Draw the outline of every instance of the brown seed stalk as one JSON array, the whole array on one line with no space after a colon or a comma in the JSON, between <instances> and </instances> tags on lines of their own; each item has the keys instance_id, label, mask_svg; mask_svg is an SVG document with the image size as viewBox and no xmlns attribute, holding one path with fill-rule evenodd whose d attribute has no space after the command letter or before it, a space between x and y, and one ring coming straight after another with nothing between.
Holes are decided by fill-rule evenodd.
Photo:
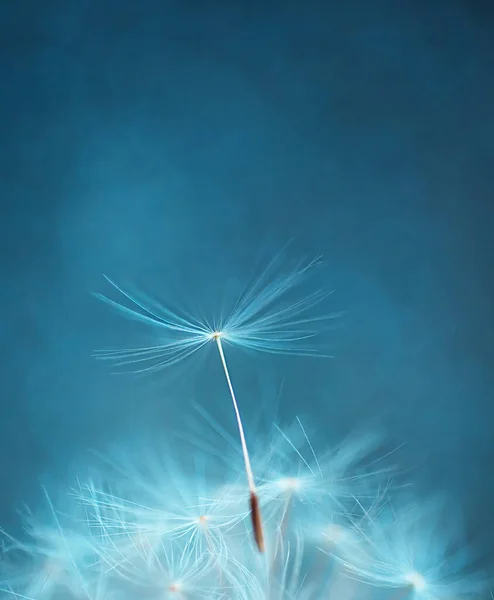
<instances>
[{"instance_id":1,"label":"brown seed stalk","mask_svg":"<svg viewBox=\"0 0 494 600\"><path fill-rule=\"evenodd\" d=\"M250 494L250 501L251 519L254 537L259 552L263 553L265 549L264 536L261 512L258 498L256 493L252 492Z\"/></svg>"}]
</instances>

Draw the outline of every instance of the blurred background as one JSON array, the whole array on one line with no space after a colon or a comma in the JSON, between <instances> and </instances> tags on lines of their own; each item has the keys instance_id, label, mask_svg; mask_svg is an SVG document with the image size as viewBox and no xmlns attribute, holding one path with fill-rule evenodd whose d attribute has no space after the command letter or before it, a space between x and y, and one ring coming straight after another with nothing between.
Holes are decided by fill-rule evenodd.
<instances>
[{"instance_id":1,"label":"blurred background","mask_svg":"<svg viewBox=\"0 0 494 600\"><path fill-rule=\"evenodd\" d=\"M133 284L161 300L202 312L235 300L225 289L240 289L254 280L259 268L290 239L289 261L321 254L326 258L312 285L335 290L323 310L344 313L326 335L333 359L255 357L232 352L232 368L249 421L258 407L279 404L278 419L291 420L296 414L314 423L331 444L356 429L384 427L391 445L403 444L398 459L422 492L442 492L464 507L472 530L493 528L494 386L493 237L494 42L492 10L485 1L281 1L259 2L131 0L4 0L0 5L0 151L1 368L0 425L0 523L11 530L19 526L15 511L23 501L36 502L42 477L71 478L88 449L104 450L108 445L144 436L151 443L183 425L183 417L196 401L232 429L234 424L219 362L210 360L194 376L138 378L114 375L108 365L94 360L92 351L113 344L132 345L136 329L90 295L109 291L102 274Z\"/></svg>"}]
</instances>

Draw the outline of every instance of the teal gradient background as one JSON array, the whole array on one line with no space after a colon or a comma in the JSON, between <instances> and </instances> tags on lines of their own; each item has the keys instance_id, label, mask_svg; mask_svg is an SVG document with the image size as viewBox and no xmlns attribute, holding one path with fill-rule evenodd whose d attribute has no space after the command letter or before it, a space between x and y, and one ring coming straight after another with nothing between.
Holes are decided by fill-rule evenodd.
<instances>
[{"instance_id":1,"label":"teal gradient background","mask_svg":"<svg viewBox=\"0 0 494 600\"><path fill-rule=\"evenodd\" d=\"M219 362L211 359L192 376L143 380L111 375L109 367L92 359L92 351L122 339L132 343L135 330L90 296L105 289L104 272L119 281L130 281L164 302L184 303L192 310L211 311L233 299L227 291L251 282L258 267L291 238L290 259L322 254L326 262L312 283L334 289L326 310L344 313L325 335L334 359L261 357L232 352L232 368L248 422L280 396L280 419L300 416L319 427L331 443L356 428L384 427L391 445L403 444L398 458L421 490L445 493L464 505L473 533L494 527L493 448L493 232L494 45L492 13L480 2L322 2L207 2L79 0L35 2L20 0L0 5L0 229L1 282L0 517L5 526L16 527L15 509L23 501L36 502L40 478L71 476L89 448L104 451L106 445L144 436L150 443L180 426L195 400L230 428L234 426Z\"/></svg>"}]
</instances>

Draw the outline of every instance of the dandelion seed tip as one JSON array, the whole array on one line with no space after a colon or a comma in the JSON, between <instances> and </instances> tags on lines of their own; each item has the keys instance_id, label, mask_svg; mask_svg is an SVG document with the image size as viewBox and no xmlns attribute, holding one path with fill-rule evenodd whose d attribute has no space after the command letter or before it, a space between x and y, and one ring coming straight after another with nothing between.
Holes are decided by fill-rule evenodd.
<instances>
[{"instance_id":1,"label":"dandelion seed tip","mask_svg":"<svg viewBox=\"0 0 494 600\"><path fill-rule=\"evenodd\" d=\"M427 585L426 581L420 573L416 572L409 572L405 577L406 582L410 584L415 590L420 591L424 590Z\"/></svg>"},{"instance_id":2,"label":"dandelion seed tip","mask_svg":"<svg viewBox=\"0 0 494 600\"><path fill-rule=\"evenodd\" d=\"M220 331L215 331L211 334L211 338L215 340L217 340L222 337L223 333Z\"/></svg>"},{"instance_id":3,"label":"dandelion seed tip","mask_svg":"<svg viewBox=\"0 0 494 600\"><path fill-rule=\"evenodd\" d=\"M177 583L173 583L168 587L169 592L174 593L180 593L182 589L182 587L180 583L178 581Z\"/></svg>"}]
</instances>

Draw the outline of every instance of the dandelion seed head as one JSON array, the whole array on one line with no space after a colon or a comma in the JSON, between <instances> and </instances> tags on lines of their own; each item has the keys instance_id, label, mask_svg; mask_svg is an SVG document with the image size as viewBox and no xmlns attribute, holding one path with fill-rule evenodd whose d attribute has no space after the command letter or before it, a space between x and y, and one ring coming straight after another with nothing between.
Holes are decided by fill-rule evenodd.
<instances>
[{"instance_id":1,"label":"dandelion seed head","mask_svg":"<svg viewBox=\"0 0 494 600\"><path fill-rule=\"evenodd\" d=\"M178 461L161 472L154 470L154 479L147 479L146 497L150 506L134 502L131 483L136 485L136 499L144 497L138 477L141 468L135 464L129 465L128 499L111 495L92 484L81 485L78 500L83 502L86 516L93 526L79 525L78 533L86 532L84 547L93 549L98 560L90 561L72 549L61 574L51 556L38 551L33 562L32 544L26 544L28 563L22 578L16 578L17 570L0 580L0 591L8 591L9 597L42 600L102 600L136 598L190 600L317 600L330 597L336 580L333 571L339 564L341 577L357 585L370 586L360 596L353 590L337 596L343 600L413 597L417 600L451 600L467 589L460 580L449 581L443 577L443 568L450 572L452 554L439 550L445 546L434 526L431 513L424 510L415 511L407 505L397 513L379 505L359 503L361 513L338 515L328 504L325 519L315 503L307 503L307 518L303 520L295 505L269 496L266 505L278 507L266 524L266 556L259 555L248 531L249 519L237 515L238 488L230 485L228 468L216 480L225 480L223 486L215 487L218 499L212 500L202 497L201 482L191 483L202 471L179 478L177 471L180 465ZM41 524L28 530L36 536L36 546L41 548L44 536L53 546L57 532ZM304 484L303 478L286 476L273 482L286 491ZM59 532L58 545L70 541L70 527ZM181 491L171 486L171 494L163 494L171 474ZM139 544L134 538L142 529L147 539ZM81 510L73 513L75 524L80 521ZM143 474L151 462L144 459ZM117 478L123 478L126 471L123 467ZM107 487L119 487L115 481ZM10 562L4 561L4 571Z\"/></svg>"}]
</instances>

